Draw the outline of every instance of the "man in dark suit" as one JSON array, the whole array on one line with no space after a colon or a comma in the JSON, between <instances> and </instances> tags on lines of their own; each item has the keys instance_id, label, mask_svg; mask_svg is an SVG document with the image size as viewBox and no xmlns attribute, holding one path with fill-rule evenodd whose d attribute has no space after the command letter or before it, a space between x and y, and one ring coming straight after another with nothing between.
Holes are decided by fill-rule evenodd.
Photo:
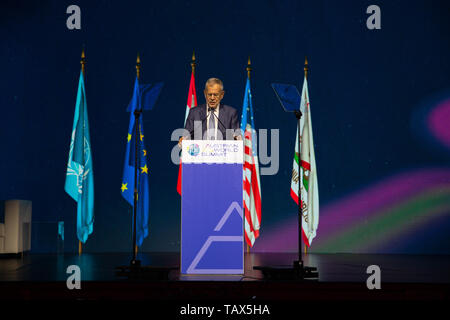
<instances>
[{"instance_id":1,"label":"man in dark suit","mask_svg":"<svg viewBox=\"0 0 450 320\"><path fill-rule=\"evenodd\" d=\"M207 103L190 109L186 122L185 129L189 132L188 136L180 138L180 144L183 139L223 140L241 140L240 127L237 110L232 107L222 104L221 101L224 96L223 84L221 80L216 78L211 78L206 82L204 94Z\"/></svg>"}]
</instances>

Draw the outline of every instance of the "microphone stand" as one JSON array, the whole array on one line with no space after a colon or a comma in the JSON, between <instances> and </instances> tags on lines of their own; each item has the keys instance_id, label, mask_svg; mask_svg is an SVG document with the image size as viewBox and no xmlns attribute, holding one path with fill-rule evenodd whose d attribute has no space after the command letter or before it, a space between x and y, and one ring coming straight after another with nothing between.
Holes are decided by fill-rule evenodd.
<instances>
[{"instance_id":1,"label":"microphone stand","mask_svg":"<svg viewBox=\"0 0 450 320\"><path fill-rule=\"evenodd\" d=\"M208 112L205 117L201 120L201 125L203 128L203 122L212 114L217 119L219 124L224 128L225 132L227 131L226 127L223 123L215 113L213 108L209 107L208 108L209 115ZM194 129L189 131L189 133L190 139L196 138L194 136L193 138L194 131L195 133L195 127ZM194 124L195 126L195 122L194 120ZM203 139L203 136L202 137Z\"/></svg>"},{"instance_id":2,"label":"microphone stand","mask_svg":"<svg viewBox=\"0 0 450 320\"><path fill-rule=\"evenodd\" d=\"M193 124L194 128L193 129L189 131L189 139L194 140L192 139L196 137L193 137L193 135L195 132L195 122L197 121L194 121L194 126ZM207 119L208 115L208 113L201 121L201 127L203 126L203 122ZM179 145L181 149L181 144L179 144ZM189 119L189 116L188 117ZM202 128L201 129L202 131Z\"/></svg>"},{"instance_id":3,"label":"microphone stand","mask_svg":"<svg viewBox=\"0 0 450 320\"><path fill-rule=\"evenodd\" d=\"M209 107L208 110L209 111L210 111L218 121L219 124L221 124L225 131L225 136L226 134L226 130L227 130L225 126L219 118L215 113L213 108Z\"/></svg>"},{"instance_id":4,"label":"microphone stand","mask_svg":"<svg viewBox=\"0 0 450 320\"><path fill-rule=\"evenodd\" d=\"M216 119L217 119L219 124L221 124L224 129L226 130L226 127L224 125L215 113L214 111L216 110L214 109L210 107L209 106L209 110L210 114L213 114Z\"/></svg>"},{"instance_id":5,"label":"microphone stand","mask_svg":"<svg viewBox=\"0 0 450 320\"><path fill-rule=\"evenodd\" d=\"M202 131L203 124L206 119L207 119L208 115L207 113L206 116L202 119L201 124L201 129ZM194 127L193 131L190 132L190 137L193 138L192 136L195 132L195 128ZM194 124L195 126L195 122L194 120ZM203 136L203 131L202 134Z\"/></svg>"}]
</instances>

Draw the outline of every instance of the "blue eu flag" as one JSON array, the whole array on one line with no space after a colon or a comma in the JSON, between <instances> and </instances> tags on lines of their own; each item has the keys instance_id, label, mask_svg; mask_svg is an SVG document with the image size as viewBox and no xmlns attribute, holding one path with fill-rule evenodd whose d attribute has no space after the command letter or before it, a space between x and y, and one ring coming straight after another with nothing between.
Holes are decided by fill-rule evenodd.
<instances>
[{"instance_id":1,"label":"blue eu flag","mask_svg":"<svg viewBox=\"0 0 450 320\"><path fill-rule=\"evenodd\" d=\"M149 186L148 179L149 169L147 163L148 154L144 142L143 113L140 114L138 126L138 164L135 163L135 155L136 149L135 142L136 126L134 110L142 110L142 89L141 91L138 80L136 77L133 96L128 108L130 115L129 127L127 137L127 143L124 166L123 179L121 189L122 195L131 206L134 206L135 171L135 167L138 166L138 179L137 184L138 188L136 226L136 241L138 246L142 245L143 241L148 235L149 201Z\"/></svg>"}]
</instances>

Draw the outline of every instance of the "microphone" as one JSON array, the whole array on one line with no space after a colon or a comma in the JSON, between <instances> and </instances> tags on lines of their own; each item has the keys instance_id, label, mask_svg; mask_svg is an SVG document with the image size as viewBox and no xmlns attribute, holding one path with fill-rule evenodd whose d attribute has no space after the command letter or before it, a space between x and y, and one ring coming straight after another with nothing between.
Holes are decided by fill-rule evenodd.
<instances>
[{"instance_id":1,"label":"microphone","mask_svg":"<svg viewBox=\"0 0 450 320\"><path fill-rule=\"evenodd\" d=\"M222 126L225 132L227 131L226 127L225 126L222 122L217 116L214 111L216 109L209 107L208 110L209 111L216 117L218 121ZM235 141L237 137L241 137L241 141L242 139L242 138L240 134L236 136L234 136ZM239 140L238 138L237 140Z\"/></svg>"},{"instance_id":2,"label":"microphone","mask_svg":"<svg viewBox=\"0 0 450 320\"><path fill-rule=\"evenodd\" d=\"M190 138L192 139L193 135L195 131L195 126L193 129L189 131ZM203 122L207 119L208 115L207 113L206 116L201 119L201 126L203 126Z\"/></svg>"},{"instance_id":3,"label":"microphone","mask_svg":"<svg viewBox=\"0 0 450 320\"><path fill-rule=\"evenodd\" d=\"M218 122L224 129L226 132L226 128L222 121L219 118L215 113L215 108L208 107L208 110L207 110L211 115L211 113L213 114L216 119L217 117ZM207 119L209 114L207 113L201 120L201 126L203 126L203 122ZM189 134L192 139L192 137L193 133L194 135L195 127L194 129L189 131Z\"/></svg>"}]
</instances>

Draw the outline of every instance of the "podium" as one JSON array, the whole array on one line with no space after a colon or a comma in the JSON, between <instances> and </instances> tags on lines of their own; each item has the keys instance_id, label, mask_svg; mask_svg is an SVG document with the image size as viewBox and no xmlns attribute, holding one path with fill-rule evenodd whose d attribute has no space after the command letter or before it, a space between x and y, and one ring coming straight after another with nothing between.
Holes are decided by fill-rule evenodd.
<instances>
[{"instance_id":1,"label":"podium","mask_svg":"<svg viewBox=\"0 0 450 320\"><path fill-rule=\"evenodd\" d=\"M181 241L181 274L240 274L244 273L243 200L243 141L211 140L182 140L182 184Z\"/></svg>"}]
</instances>

